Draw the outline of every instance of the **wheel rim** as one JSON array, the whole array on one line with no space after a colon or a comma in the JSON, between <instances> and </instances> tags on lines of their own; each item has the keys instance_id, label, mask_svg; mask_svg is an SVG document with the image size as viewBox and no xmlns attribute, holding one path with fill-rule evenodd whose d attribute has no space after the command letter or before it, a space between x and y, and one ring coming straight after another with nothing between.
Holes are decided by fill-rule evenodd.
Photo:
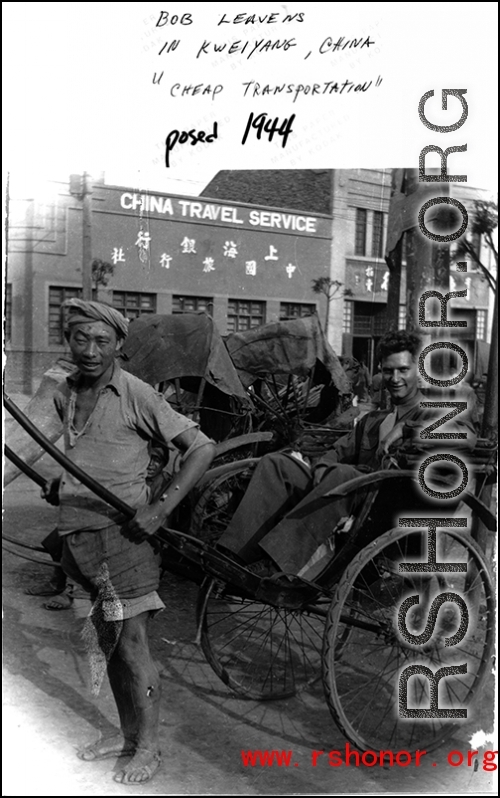
<instances>
[{"instance_id":1,"label":"wheel rim","mask_svg":"<svg viewBox=\"0 0 500 798\"><path fill-rule=\"evenodd\" d=\"M223 682L239 695L258 700L271 700L289 697L301 690L312 687L321 680L321 654L326 608L317 607L307 611L291 611L258 602L252 599L225 593L220 583L211 581L202 586L198 611L202 613L201 632L201 645L209 663Z\"/></svg>"},{"instance_id":2,"label":"wheel rim","mask_svg":"<svg viewBox=\"0 0 500 798\"><path fill-rule=\"evenodd\" d=\"M468 573L422 574L400 574L395 565L400 561L425 561L425 556L409 556L409 552L425 551L422 532L397 529L385 534L355 558L338 585L328 616L325 634L323 670L325 692L333 717L351 742L364 750L382 749L403 750L431 749L439 745L457 729L457 721L446 718L401 718L399 712L399 675L409 665L425 665L434 673L440 668L467 664L467 674L452 674L439 681L439 708L455 709L467 707L486 674L493 643L493 592L491 580L481 552L471 539L452 530L438 530L438 562L468 562ZM465 599L469 614L467 634L456 646L445 647L444 639L454 634L459 626L460 614L455 604L446 603L438 614L435 632L425 646L408 645L397 632L397 615L400 604L409 595L421 595L420 604L411 608L406 616L406 627L415 635L421 633L426 624L432 599L444 592L455 592ZM408 709L429 709L429 681L418 674L408 679Z\"/></svg>"}]
</instances>

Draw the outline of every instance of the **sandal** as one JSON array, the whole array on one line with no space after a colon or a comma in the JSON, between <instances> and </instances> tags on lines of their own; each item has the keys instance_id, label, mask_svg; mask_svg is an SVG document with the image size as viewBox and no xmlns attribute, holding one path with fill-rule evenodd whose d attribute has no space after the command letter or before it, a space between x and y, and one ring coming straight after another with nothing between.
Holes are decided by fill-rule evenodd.
<instances>
[{"instance_id":1,"label":"sandal","mask_svg":"<svg viewBox=\"0 0 500 798\"><path fill-rule=\"evenodd\" d=\"M83 761L96 761L111 758L118 758L128 756L133 756L136 750L135 745L131 740L122 739L121 748L118 747L114 750L101 750L106 747L106 743L114 739L114 737L108 738L102 738L77 751L77 757Z\"/></svg>"},{"instance_id":2,"label":"sandal","mask_svg":"<svg viewBox=\"0 0 500 798\"><path fill-rule=\"evenodd\" d=\"M47 602L42 605L44 609L52 611L60 611L70 609L72 605L72 597L66 593L57 594L59 598L49 602Z\"/></svg>"},{"instance_id":3,"label":"sandal","mask_svg":"<svg viewBox=\"0 0 500 798\"><path fill-rule=\"evenodd\" d=\"M160 767L161 763L161 754L158 750L155 754L147 748L137 747L134 758L127 766L114 775L114 781L124 784L139 785L145 784L152 779ZM148 763L144 764L134 764L134 760L139 752L145 752L152 757ZM138 774L142 771L146 778L136 779L131 778L134 774Z\"/></svg>"}]
</instances>

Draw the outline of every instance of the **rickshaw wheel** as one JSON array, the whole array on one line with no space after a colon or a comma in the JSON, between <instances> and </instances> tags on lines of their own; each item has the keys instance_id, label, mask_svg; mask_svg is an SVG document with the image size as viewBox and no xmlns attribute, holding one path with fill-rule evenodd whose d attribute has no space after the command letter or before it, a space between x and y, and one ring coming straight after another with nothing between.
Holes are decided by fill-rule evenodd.
<instances>
[{"instance_id":1,"label":"rickshaw wheel","mask_svg":"<svg viewBox=\"0 0 500 798\"><path fill-rule=\"evenodd\" d=\"M226 529L245 492L253 472L254 466L246 464L239 470L219 476L207 485L199 497L192 511L190 529L191 534L207 543L216 543Z\"/></svg>"},{"instance_id":2,"label":"rickshaw wheel","mask_svg":"<svg viewBox=\"0 0 500 798\"><path fill-rule=\"evenodd\" d=\"M470 706L465 719L400 717L398 705L400 674L408 666L424 664L434 675L439 668L467 664L467 672L448 675L439 681L438 704L440 709L461 709L467 706L487 675L493 650L494 628L494 594L492 582L482 550L469 536L454 529L438 529L437 562L465 562L468 566L467 572L427 573L399 573L398 562L426 562L427 534L421 531L397 528L384 534L357 555L345 571L335 590L326 622L323 651L323 680L326 697L333 718L348 739L362 751L411 751L436 748L457 730L457 724L469 722L473 716ZM431 602L442 592L454 592L465 600L469 614L466 635L455 645L445 646L445 639L455 634L460 626L461 612L456 603L445 603L438 612L434 630L426 644L417 646L406 643L398 631L398 610L403 600L412 595L420 596L420 603L410 608L406 616L406 629L416 636L427 626ZM407 683L407 709L430 709L429 682L424 675L411 675Z\"/></svg>"},{"instance_id":3,"label":"rickshaw wheel","mask_svg":"<svg viewBox=\"0 0 500 798\"><path fill-rule=\"evenodd\" d=\"M294 611L261 603L255 599L233 593L229 585L207 578L201 587L198 604L198 622L201 626L201 645L208 662L219 678L239 696L256 700L274 700L287 698L302 690L318 685L321 680L321 651L327 604Z\"/></svg>"}]
</instances>

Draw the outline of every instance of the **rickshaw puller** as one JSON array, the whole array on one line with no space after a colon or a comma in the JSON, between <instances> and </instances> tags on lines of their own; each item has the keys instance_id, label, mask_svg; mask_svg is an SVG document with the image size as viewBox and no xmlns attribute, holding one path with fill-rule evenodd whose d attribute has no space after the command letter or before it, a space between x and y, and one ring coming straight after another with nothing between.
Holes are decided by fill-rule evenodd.
<instances>
[{"instance_id":1,"label":"rickshaw puller","mask_svg":"<svg viewBox=\"0 0 500 798\"><path fill-rule=\"evenodd\" d=\"M120 718L121 734L100 740L79 752L79 757L87 761L129 755L133 758L115 777L116 781L132 784L148 782L160 766L159 728L160 679L149 650L146 624L151 615L165 606L156 592L159 585L159 555L148 540L166 521L173 510L206 471L214 455L214 443L200 432L196 424L178 413L150 386L121 369L115 359L127 334L128 322L117 310L102 303L72 299L66 303L69 310L67 336L77 371L58 386L55 397L56 408L63 422L66 455L98 482L137 511L132 521L126 523L125 519L67 473L49 483L44 495L49 502L60 505L59 530L63 544L62 567L78 585L74 601L76 613L88 614L91 599L94 603L89 619L99 633L98 620L102 621L100 633L102 642L116 629L115 641L108 653L107 672ZM146 481L151 439L166 444L173 442L183 454L183 463L164 496L149 505L150 490Z\"/></svg>"}]
</instances>

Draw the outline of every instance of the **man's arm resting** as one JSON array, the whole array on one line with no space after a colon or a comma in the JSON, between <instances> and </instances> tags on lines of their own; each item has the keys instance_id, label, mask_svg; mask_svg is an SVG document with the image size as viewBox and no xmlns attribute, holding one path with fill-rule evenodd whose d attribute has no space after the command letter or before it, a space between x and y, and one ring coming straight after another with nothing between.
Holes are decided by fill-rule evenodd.
<instances>
[{"instance_id":1,"label":"man's arm resting","mask_svg":"<svg viewBox=\"0 0 500 798\"><path fill-rule=\"evenodd\" d=\"M196 428L192 428L182 433L172 441L184 454L182 466L165 493L160 499L152 504L139 508L134 518L128 525L129 531L139 538L154 534L166 521L175 508L196 484L209 467L215 455L215 444Z\"/></svg>"}]
</instances>

